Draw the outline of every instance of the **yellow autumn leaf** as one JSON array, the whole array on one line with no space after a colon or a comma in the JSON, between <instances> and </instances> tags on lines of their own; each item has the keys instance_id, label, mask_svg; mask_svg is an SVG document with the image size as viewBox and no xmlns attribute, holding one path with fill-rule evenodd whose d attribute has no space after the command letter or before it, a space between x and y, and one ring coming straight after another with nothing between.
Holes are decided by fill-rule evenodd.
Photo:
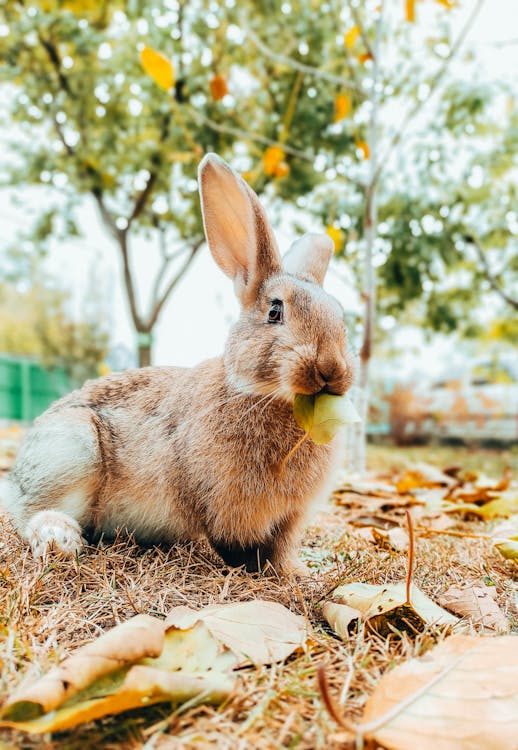
<instances>
[{"instance_id":1,"label":"yellow autumn leaf","mask_svg":"<svg viewBox=\"0 0 518 750\"><path fill-rule=\"evenodd\" d=\"M415 0L405 0L405 13L407 22L415 22Z\"/></svg>"},{"instance_id":2,"label":"yellow autumn leaf","mask_svg":"<svg viewBox=\"0 0 518 750\"><path fill-rule=\"evenodd\" d=\"M353 48L360 34L360 30L358 26L354 26L344 34L344 44L346 48L351 49Z\"/></svg>"},{"instance_id":3,"label":"yellow autumn leaf","mask_svg":"<svg viewBox=\"0 0 518 750\"><path fill-rule=\"evenodd\" d=\"M444 6L445 7L450 10L456 6L456 4L455 0L436 0L437 3Z\"/></svg>"},{"instance_id":4,"label":"yellow autumn leaf","mask_svg":"<svg viewBox=\"0 0 518 750\"><path fill-rule=\"evenodd\" d=\"M358 60L361 64L365 64L368 61L373 59L372 53L368 52L364 52L366 53L363 53L358 56Z\"/></svg>"},{"instance_id":5,"label":"yellow autumn leaf","mask_svg":"<svg viewBox=\"0 0 518 750\"><path fill-rule=\"evenodd\" d=\"M333 225L329 225L326 229L326 232L333 242L334 246L334 252L337 253L342 249L344 242L344 233L340 228Z\"/></svg>"},{"instance_id":6,"label":"yellow autumn leaf","mask_svg":"<svg viewBox=\"0 0 518 750\"><path fill-rule=\"evenodd\" d=\"M62 2L61 7L65 10L69 10L74 13L78 14L87 13L93 11L98 10L99 6L98 0L65 0L65 2Z\"/></svg>"},{"instance_id":7,"label":"yellow autumn leaf","mask_svg":"<svg viewBox=\"0 0 518 750\"><path fill-rule=\"evenodd\" d=\"M335 99L335 107L334 122L336 123L344 119L349 113L351 109L351 102L350 97L346 94L338 94Z\"/></svg>"},{"instance_id":8,"label":"yellow autumn leaf","mask_svg":"<svg viewBox=\"0 0 518 750\"><path fill-rule=\"evenodd\" d=\"M172 88L174 81L174 71L171 62L162 54L145 45L140 54L141 64L145 71L159 87L166 91Z\"/></svg>"},{"instance_id":9,"label":"yellow autumn leaf","mask_svg":"<svg viewBox=\"0 0 518 750\"><path fill-rule=\"evenodd\" d=\"M262 158L263 168L265 173L270 176L274 176L278 167L285 158L285 154L282 148L275 146L269 146L263 154Z\"/></svg>"},{"instance_id":10,"label":"yellow autumn leaf","mask_svg":"<svg viewBox=\"0 0 518 750\"><path fill-rule=\"evenodd\" d=\"M362 157L367 160L370 156L370 150L368 145L366 141L360 140L356 140L356 148L362 152Z\"/></svg>"},{"instance_id":11,"label":"yellow autumn leaf","mask_svg":"<svg viewBox=\"0 0 518 750\"><path fill-rule=\"evenodd\" d=\"M276 167L274 171L274 175L279 178L282 178L288 176L290 172L290 168L286 161L281 161Z\"/></svg>"}]
</instances>

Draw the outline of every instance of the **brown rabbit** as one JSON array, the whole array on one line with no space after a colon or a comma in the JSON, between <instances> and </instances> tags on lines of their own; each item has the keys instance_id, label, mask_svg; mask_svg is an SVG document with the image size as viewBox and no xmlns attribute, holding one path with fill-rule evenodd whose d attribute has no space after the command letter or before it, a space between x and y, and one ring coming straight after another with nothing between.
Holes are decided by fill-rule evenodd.
<instances>
[{"instance_id":1,"label":"brown rabbit","mask_svg":"<svg viewBox=\"0 0 518 750\"><path fill-rule=\"evenodd\" d=\"M257 571L269 560L276 570L288 567L310 503L329 490L332 471L343 456L340 437L323 446L307 440L281 468L281 463L303 434L293 418L292 404L295 394L344 393L352 383L352 368L347 356L343 309L337 301L320 288L333 250L328 236L307 234L292 245L282 262L269 223L254 191L217 156L209 153L199 167L199 182L205 230L210 250L219 267L231 278L243 311L231 330L223 356L209 360L193 368L153 367L114 374L90 382L57 402L35 421L20 449L16 463L4 483L3 502L37 557L52 549L74 555L83 545L82 535L111 535L122 527L146 543L168 543L205 537L227 564Z\"/></svg>"}]
</instances>

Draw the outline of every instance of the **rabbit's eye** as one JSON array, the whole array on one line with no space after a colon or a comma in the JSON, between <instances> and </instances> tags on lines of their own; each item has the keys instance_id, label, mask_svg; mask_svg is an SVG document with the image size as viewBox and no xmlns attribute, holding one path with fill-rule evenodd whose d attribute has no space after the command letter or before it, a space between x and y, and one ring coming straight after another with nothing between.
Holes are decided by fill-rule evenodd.
<instances>
[{"instance_id":1,"label":"rabbit's eye","mask_svg":"<svg viewBox=\"0 0 518 750\"><path fill-rule=\"evenodd\" d=\"M272 300L270 309L268 315L268 323L283 323L283 301L276 299Z\"/></svg>"}]
</instances>

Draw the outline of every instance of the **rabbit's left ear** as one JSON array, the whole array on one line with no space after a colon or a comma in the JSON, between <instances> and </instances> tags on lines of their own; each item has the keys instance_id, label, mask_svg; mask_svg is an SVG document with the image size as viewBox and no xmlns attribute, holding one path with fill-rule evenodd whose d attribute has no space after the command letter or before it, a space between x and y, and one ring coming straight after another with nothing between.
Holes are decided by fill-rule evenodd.
<instances>
[{"instance_id":1,"label":"rabbit's left ear","mask_svg":"<svg viewBox=\"0 0 518 750\"><path fill-rule=\"evenodd\" d=\"M329 236L324 234L307 233L294 242L283 258L283 267L287 272L307 281L322 285L333 253L333 242Z\"/></svg>"},{"instance_id":2,"label":"rabbit's left ear","mask_svg":"<svg viewBox=\"0 0 518 750\"><path fill-rule=\"evenodd\" d=\"M233 280L236 294L241 303L246 306L255 302L259 288L268 277L281 271L281 262L273 232L257 195L217 154L208 153L199 166L199 186L205 231L210 250L218 265Z\"/></svg>"}]
</instances>

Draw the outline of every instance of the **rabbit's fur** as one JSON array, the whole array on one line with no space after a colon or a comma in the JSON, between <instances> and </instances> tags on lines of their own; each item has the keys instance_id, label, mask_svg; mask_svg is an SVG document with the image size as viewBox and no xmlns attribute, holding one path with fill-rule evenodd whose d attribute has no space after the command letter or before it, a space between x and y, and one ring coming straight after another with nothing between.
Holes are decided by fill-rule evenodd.
<instances>
[{"instance_id":1,"label":"rabbit's fur","mask_svg":"<svg viewBox=\"0 0 518 750\"><path fill-rule=\"evenodd\" d=\"M352 383L352 368L347 356L343 311L339 303L320 288L333 248L327 236L306 235L294 244L281 263L276 243L257 196L222 160L210 153L200 165L199 180L206 235L214 259L232 280L243 312L231 330L223 356L202 363L194 368L154 367L114 374L88 383L51 406L29 430L13 468L4 483L3 500L23 536L28 539L35 555L43 555L52 547L72 555L82 546L82 535L111 535L120 527L134 533L138 541L171 543L205 536L226 563L257 571L269 560L275 569L288 568L310 503L328 491L333 468L343 457L340 437L323 446L306 440L287 462L280 464L304 433L294 420L292 408L295 393L312 394L323 390L342 395ZM283 302L282 321L268 322L274 300Z\"/></svg>"}]
</instances>

